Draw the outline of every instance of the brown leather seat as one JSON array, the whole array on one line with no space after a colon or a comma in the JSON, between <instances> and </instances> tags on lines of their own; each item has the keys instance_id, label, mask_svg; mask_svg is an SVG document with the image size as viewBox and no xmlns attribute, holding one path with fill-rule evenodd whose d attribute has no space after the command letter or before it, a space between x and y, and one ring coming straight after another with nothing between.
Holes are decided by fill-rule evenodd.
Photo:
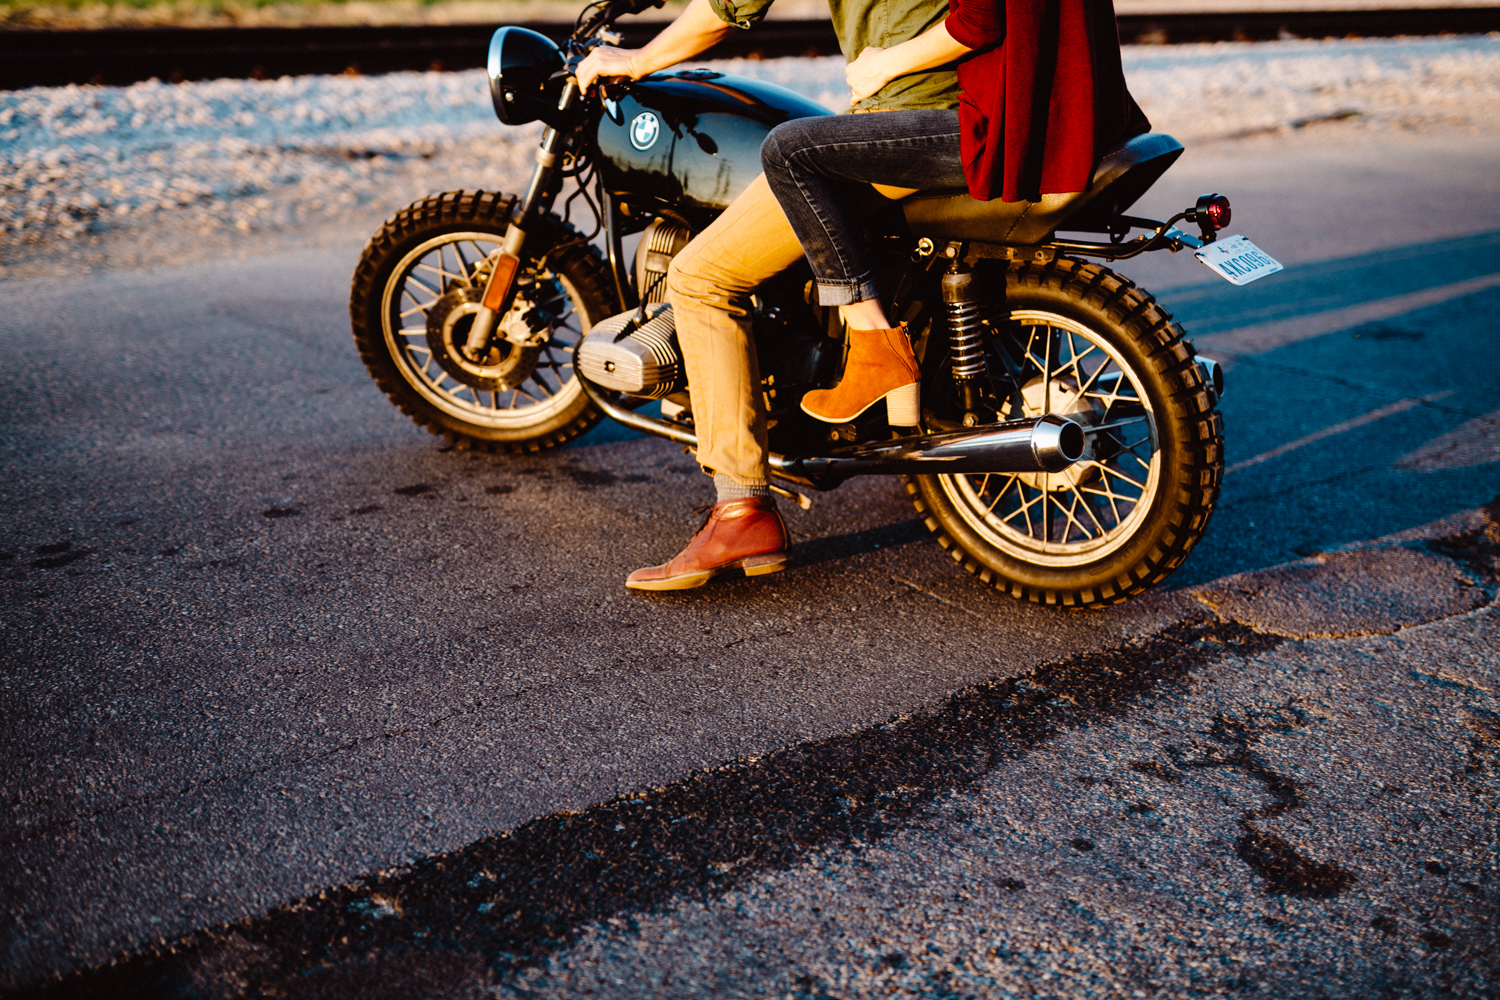
<instances>
[{"instance_id":1,"label":"brown leather seat","mask_svg":"<svg viewBox=\"0 0 1500 1000\"><path fill-rule=\"evenodd\" d=\"M901 203L907 227L912 235L940 239L1028 245L1045 241L1059 228L1086 231L1106 231L1109 220L1129 208L1183 152L1182 144L1167 134L1147 133L1134 137L1103 158L1087 192L1043 195L1037 202L978 201L962 190L918 192Z\"/></svg>"}]
</instances>

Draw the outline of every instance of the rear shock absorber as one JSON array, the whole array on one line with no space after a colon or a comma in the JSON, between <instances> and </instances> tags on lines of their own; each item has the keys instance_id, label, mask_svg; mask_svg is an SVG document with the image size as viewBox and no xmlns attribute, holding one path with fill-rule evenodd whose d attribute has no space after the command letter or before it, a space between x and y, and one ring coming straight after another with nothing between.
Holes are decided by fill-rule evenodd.
<instances>
[{"instance_id":1,"label":"rear shock absorber","mask_svg":"<svg viewBox=\"0 0 1500 1000\"><path fill-rule=\"evenodd\" d=\"M942 276L942 293L949 324L952 375L964 413L962 422L966 426L975 426L979 421L982 382L987 372L983 341L983 328L977 291L974 286L972 270L955 260L949 271Z\"/></svg>"}]
</instances>

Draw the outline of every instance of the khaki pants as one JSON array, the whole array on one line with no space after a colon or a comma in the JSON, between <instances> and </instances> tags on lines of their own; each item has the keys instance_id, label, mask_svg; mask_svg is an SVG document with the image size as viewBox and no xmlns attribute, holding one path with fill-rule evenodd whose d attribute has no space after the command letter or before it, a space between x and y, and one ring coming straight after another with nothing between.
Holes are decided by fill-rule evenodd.
<instances>
[{"instance_id":1,"label":"khaki pants","mask_svg":"<svg viewBox=\"0 0 1500 1000\"><path fill-rule=\"evenodd\" d=\"M758 177L716 220L677 254L668 270L667 287L688 378L698 444L697 460L706 470L726 474L743 486L766 485L768 452L766 417L750 320L750 295L758 285L803 258L803 250L763 175Z\"/></svg>"}]
</instances>

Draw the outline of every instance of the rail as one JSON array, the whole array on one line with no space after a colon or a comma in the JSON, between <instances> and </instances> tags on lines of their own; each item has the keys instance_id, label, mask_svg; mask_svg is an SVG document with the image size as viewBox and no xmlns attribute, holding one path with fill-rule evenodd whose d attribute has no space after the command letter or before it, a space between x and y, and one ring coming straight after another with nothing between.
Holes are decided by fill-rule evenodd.
<instances>
[{"instance_id":1,"label":"rail","mask_svg":"<svg viewBox=\"0 0 1500 1000\"><path fill-rule=\"evenodd\" d=\"M0 89L92 83L122 85L152 78L175 81L216 78L274 78L286 75L468 69L482 67L493 24L285 28L142 28L77 31L0 31ZM1376 37L1500 31L1500 6L1472 8L1121 15L1119 19L1122 41L1140 43L1173 43L1234 40L1257 41L1281 38ZM828 21L767 21L751 31L734 33L705 56L717 58L831 55L840 51ZM662 28L661 21L617 24L627 46L640 45ZM524 25L556 39L567 36L571 24L535 23Z\"/></svg>"}]
</instances>

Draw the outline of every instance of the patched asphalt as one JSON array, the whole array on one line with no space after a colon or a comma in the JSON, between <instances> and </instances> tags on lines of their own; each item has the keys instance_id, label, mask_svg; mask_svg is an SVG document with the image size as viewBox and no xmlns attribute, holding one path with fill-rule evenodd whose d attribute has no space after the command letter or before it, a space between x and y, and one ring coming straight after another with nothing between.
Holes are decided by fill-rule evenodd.
<instances>
[{"instance_id":1,"label":"patched asphalt","mask_svg":"<svg viewBox=\"0 0 1500 1000\"><path fill-rule=\"evenodd\" d=\"M1188 326L1234 359L1225 409L1231 464L1271 454L1230 474L1210 535L1169 587L1111 611L1079 616L1029 607L979 588L928 538L895 483L861 479L790 516L800 565L783 576L646 599L622 590L623 575L676 549L710 487L678 448L603 429L573 448L519 460L446 451L384 403L349 346L342 296L356 245L10 285L7 289L0 587L4 587L3 980L12 992L64 975L49 995L611 995L1488 996L1495 990L1496 676L1493 367L1500 241L1479 222L1500 203L1483 145L1424 175L1412 146L1389 149L1376 165L1295 145L1249 142L1183 162L1183 191L1239 169L1252 193L1235 207L1267 250L1286 232L1288 272L1246 290L1206 285L1193 261L1152 262L1139 275ZM1346 215L1411 183L1469 197L1467 215L1432 196L1412 210L1416 244L1366 230L1331 236L1307 193L1278 202L1255 186L1279 159L1290 177L1341 179ZM1320 333L1314 316L1343 308L1356 318L1401 295L1409 309Z\"/></svg>"},{"instance_id":2,"label":"patched asphalt","mask_svg":"<svg viewBox=\"0 0 1500 1000\"><path fill-rule=\"evenodd\" d=\"M1429 996L1487 996L1498 972L1496 819L1500 806L1500 674L1494 653L1500 573L1500 505L1468 533L1352 554L1382 564L1414 557L1465 584L1472 609L1427 607L1394 619L1385 607L1338 638L1294 640L1255 629L1221 603L1225 590L1325 602L1350 593L1344 558L1251 574L1197 596L1219 613L1191 616L1157 633L961 692L940 704L849 734L723 765L578 812L548 816L449 853L298 900L258 919L200 932L125 963L85 973L44 994L94 996L1004 996Z\"/></svg>"}]
</instances>

